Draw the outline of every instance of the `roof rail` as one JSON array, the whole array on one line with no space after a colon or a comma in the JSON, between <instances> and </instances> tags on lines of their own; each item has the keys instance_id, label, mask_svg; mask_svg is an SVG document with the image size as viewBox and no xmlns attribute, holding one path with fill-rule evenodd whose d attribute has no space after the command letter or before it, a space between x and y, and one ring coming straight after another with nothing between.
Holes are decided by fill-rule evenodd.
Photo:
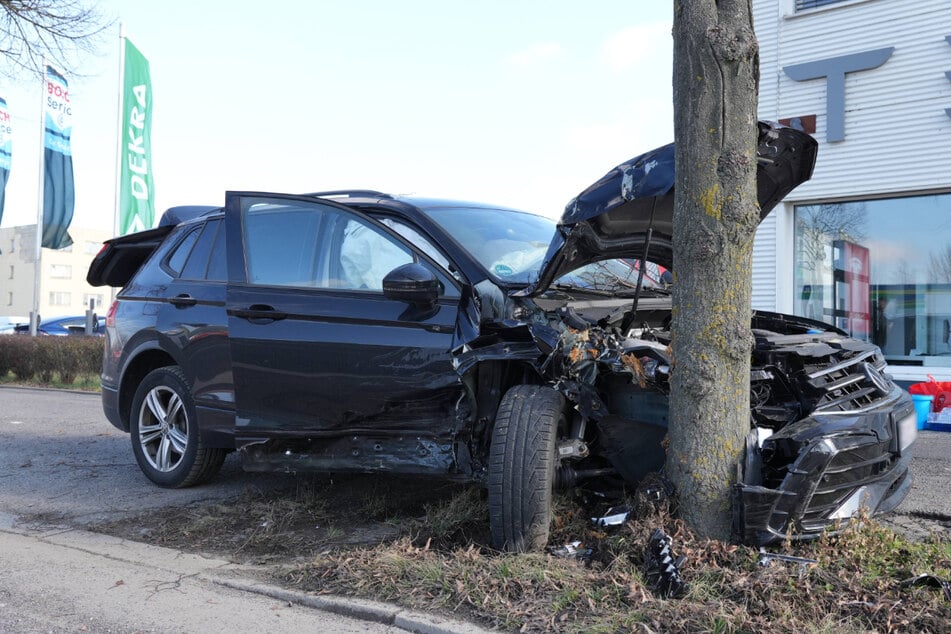
<instances>
[{"instance_id":1,"label":"roof rail","mask_svg":"<svg viewBox=\"0 0 951 634\"><path fill-rule=\"evenodd\" d=\"M379 191L367 189L354 189L352 190L335 190L309 193L308 196L323 197L349 197L349 198L366 196L369 197L377 197L381 198L392 199L394 196Z\"/></svg>"}]
</instances>

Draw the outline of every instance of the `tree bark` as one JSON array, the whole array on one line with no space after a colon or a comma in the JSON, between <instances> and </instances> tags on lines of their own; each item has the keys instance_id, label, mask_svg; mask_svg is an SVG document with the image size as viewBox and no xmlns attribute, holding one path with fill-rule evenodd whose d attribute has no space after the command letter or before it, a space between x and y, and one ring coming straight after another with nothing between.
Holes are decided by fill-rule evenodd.
<instances>
[{"instance_id":1,"label":"tree bark","mask_svg":"<svg viewBox=\"0 0 951 634\"><path fill-rule=\"evenodd\" d=\"M676 156L673 313L672 329L674 358L667 471L679 491L681 515L701 536L728 540L731 526L731 491L750 425L749 380L751 353L751 260L753 239L759 219L756 185L758 46L753 29L751 0L675 0L673 77Z\"/></svg>"}]
</instances>

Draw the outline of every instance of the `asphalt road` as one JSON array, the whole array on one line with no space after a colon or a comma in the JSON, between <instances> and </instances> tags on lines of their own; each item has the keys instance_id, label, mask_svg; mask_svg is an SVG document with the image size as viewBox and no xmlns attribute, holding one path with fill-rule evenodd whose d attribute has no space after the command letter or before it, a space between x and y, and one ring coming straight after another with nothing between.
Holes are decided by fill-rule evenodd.
<instances>
[{"instance_id":1,"label":"asphalt road","mask_svg":"<svg viewBox=\"0 0 951 634\"><path fill-rule=\"evenodd\" d=\"M213 485L182 490L156 488L140 472L132 456L129 436L113 428L103 416L98 394L92 394L0 387L0 632L34 633L65 632L300 632L389 633L415 631L438 633L482 631L471 625L379 604L296 594L257 582L255 571L215 559L127 541L76 529L89 523L158 508L234 498L250 486L265 489L294 486L291 476L243 473L233 457Z\"/></svg>"},{"instance_id":2,"label":"asphalt road","mask_svg":"<svg viewBox=\"0 0 951 634\"><path fill-rule=\"evenodd\" d=\"M353 631L390 632L398 610L381 624L357 620L332 621L340 617L280 601L230 586L222 575L237 574L228 564L182 553L75 530L91 523L137 514L145 510L232 499L252 486L265 490L293 488L294 476L244 473L233 455L211 485L180 490L156 488L142 475L133 458L128 435L113 428L102 414L98 394L0 387L0 632L9 624L17 632L106 631L205 631L206 624L216 631ZM924 534L932 530L951 531L951 433L923 431L915 447L914 484L908 497L887 522L907 532ZM427 628L422 631L467 631L465 623Z\"/></svg>"},{"instance_id":3,"label":"asphalt road","mask_svg":"<svg viewBox=\"0 0 951 634\"><path fill-rule=\"evenodd\" d=\"M132 455L129 436L112 427L103 416L98 394L0 387L0 510L39 523L79 526L155 508L232 499L251 486L266 490L294 487L295 476L244 473L234 455L229 456L221 475L210 485L178 490L162 489L151 484L140 471ZM898 509L899 514L951 519L951 433L922 431L914 448L913 474L914 482L910 494Z\"/></svg>"},{"instance_id":4,"label":"asphalt road","mask_svg":"<svg viewBox=\"0 0 951 634\"><path fill-rule=\"evenodd\" d=\"M114 428L103 416L99 394L0 387L0 510L45 524L84 525L150 509L200 502L232 499L250 487L273 488L293 486L293 477L279 474L249 474L242 470L235 456L229 456L221 476L208 486L169 490L154 486L139 470L132 453L129 435Z\"/></svg>"}]
</instances>

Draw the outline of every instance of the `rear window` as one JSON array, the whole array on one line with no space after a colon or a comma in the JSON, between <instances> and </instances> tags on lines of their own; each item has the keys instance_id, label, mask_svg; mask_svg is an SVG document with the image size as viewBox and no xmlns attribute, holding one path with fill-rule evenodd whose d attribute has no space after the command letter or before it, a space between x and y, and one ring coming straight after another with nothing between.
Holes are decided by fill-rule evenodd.
<instances>
[{"instance_id":1,"label":"rear window","mask_svg":"<svg viewBox=\"0 0 951 634\"><path fill-rule=\"evenodd\" d=\"M182 279L203 280L208 278L209 261L221 221L209 221L205 225L193 246L181 274Z\"/></svg>"},{"instance_id":2,"label":"rear window","mask_svg":"<svg viewBox=\"0 0 951 634\"><path fill-rule=\"evenodd\" d=\"M226 259L224 249L225 242L220 220L214 219L195 227L183 235L165 258L162 267L167 272L178 279L223 281L227 279Z\"/></svg>"},{"instance_id":3,"label":"rear window","mask_svg":"<svg viewBox=\"0 0 951 634\"><path fill-rule=\"evenodd\" d=\"M165 260L164 267L173 277L179 277L186 261L193 247L199 236L201 227L196 227L185 234L185 235L172 250Z\"/></svg>"}]
</instances>

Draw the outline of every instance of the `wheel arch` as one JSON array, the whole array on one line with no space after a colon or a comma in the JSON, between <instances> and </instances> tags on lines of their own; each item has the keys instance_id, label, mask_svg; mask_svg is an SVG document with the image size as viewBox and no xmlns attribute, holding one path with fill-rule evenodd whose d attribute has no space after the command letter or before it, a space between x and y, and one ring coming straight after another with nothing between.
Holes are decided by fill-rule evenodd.
<instances>
[{"instance_id":1,"label":"wheel arch","mask_svg":"<svg viewBox=\"0 0 951 634\"><path fill-rule=\"evenodd\" d=\"M500 402L507 391L517 385L542 385L546 383L545 378L533 363L520 359L515 360L501 356L499 357L482 359L465 374L464 381L474 398L475 408L474 423L475 427L474 432L480 441L480 447L483 457L487 457L492 433Z\"/></svg>"},{"instance_id":2,"label":"wheel arch","mask_svg":"<svg viewBox=\"0 0 951 634\"><path fill-rule=\"evenodd\" d=\"M160 367L176 365L176 360L166 351L156 345L142 348L134 353L126 363L119 382L118 397L118 405L120 421L125 432L129 432L130 428L132 402L138 386L150 372Z\"/></svg>"}]
</instances>

